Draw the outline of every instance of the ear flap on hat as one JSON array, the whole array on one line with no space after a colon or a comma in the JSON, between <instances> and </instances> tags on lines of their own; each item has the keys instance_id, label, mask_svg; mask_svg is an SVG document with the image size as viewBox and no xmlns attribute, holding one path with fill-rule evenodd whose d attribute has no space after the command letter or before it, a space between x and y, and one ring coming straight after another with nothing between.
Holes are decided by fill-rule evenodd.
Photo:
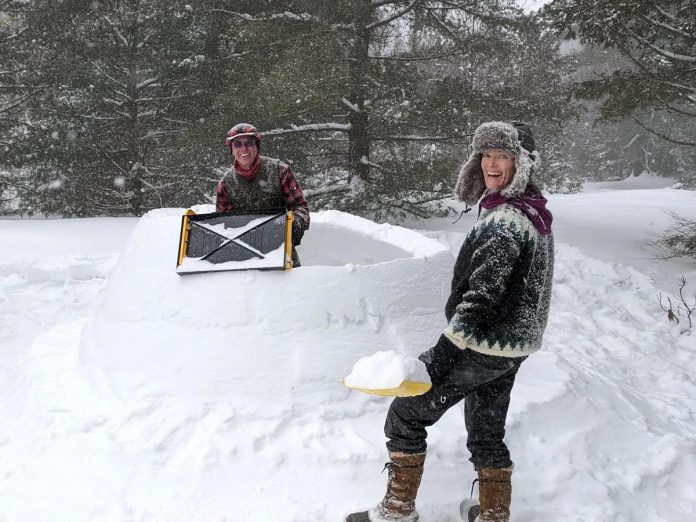
<instances>
[{"instance_id":1,"label":"ear flap on hat","mask_svg":"<svg viewBox=\"0 0 696 522\"><path fill-rule=\"evenodd\" d=\"M535 147L535 141L531 130L526 124L513 120L512 124L517 131L519 145L516 157L516 171L511 183L500 192L503 196L514 197L523 193L531 179L532 172L539 167L541 162L539 154Z\"/></svg>"},{"instance_id":2,"label":"ear flap on hat","mask_svg":"<svg viewBox=\"0 0 696 522\"><path fill-rule=\"evenodd\" d=\"M501 190L500 192L503 196L510 197L518 196L524 193L529 182L532 169L534 166L534 162L526 152L520 151L515 158L515 172L509 185Z\"/></svg>"},{"instance_id":3,"label":"ear flap on hat","mask_svg":"<svg viewBox=\"0 0 696 522\"><path fill-rule=\"evenodd\" d=\"M460 170L454 193L457 198L471 206L474 205L485 191L485 183L481 166L481 153L473 153Z\"/></svg>"}]
</instances>

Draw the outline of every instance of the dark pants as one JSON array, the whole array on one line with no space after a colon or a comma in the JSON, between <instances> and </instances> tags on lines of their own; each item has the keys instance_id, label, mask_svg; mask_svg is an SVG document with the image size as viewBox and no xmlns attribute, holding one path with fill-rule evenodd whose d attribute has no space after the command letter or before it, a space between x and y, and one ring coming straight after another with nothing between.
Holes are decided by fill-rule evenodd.
<instances>
[{"instance_id":1,"label":"dark pants","mask_svg":"<svg viewBox=\"0 0 696 522\"><path fill-rule=\"evenodd\" d=\"M395 398L390 406L385 425L385 434L388 438L387 447L389 451L420 453L426 451L426 428L436 423L447 410L464 399L465 403L465 423L468 434L467 447L472 455L470 459L476 468L486 467L505 468L512 465L508 448L504 443L505 425L511 392L518 369L526 357L514 358L490 356L466 349L457 354L453 367L440 383L434 384L430 391L423 395L414 397Z\"/></svg>"},{"instance_id":2,"label":"dark pants","mask_svg":"<svg viewBox=\"0 0 696 522\"><path fill-rule=\"evenodd\" d=\"M301 264L299 256L295 248L295 246L292 247L292 252L291 257L293 264L293 268L296 268L301 266Z\"/></svg>"}]
</instances>

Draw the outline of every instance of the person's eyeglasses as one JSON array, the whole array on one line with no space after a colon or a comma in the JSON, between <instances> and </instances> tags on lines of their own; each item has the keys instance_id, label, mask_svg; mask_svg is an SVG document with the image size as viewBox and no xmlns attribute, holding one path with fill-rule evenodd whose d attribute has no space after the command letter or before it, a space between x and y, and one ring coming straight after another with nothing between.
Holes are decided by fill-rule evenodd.
<instances>
[{"instance_id":1,"label":"person's eyeglasses","mask_svg":"<svg viewBox=\"0 0 696 522\"><path fill-rule=\"evenodd\" d=\"M245 146L249 148L256 146L256 141L251 139L247 140L234 140L233 139L232 144L234 148L241 148Z\"/></svg>"}]
</instances>

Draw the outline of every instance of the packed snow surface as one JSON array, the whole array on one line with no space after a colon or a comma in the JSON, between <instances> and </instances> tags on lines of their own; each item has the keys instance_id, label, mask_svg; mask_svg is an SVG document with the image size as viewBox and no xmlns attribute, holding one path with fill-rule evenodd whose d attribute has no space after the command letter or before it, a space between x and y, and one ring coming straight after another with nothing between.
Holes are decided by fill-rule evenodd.
<instances>
[{"instance_id":1,"label":"packed snow surface","mask_svg":"<svg viewBox=\"0 0 696 522\"><path fill-rule=\"evenodd\" d=\"M430 384L430 378L424 365L419 359L402 354L393 350L375 352L375 354L362 358L356 362L349 375L343 380L346 385L354 388L375 389L395 389L405 381L410 381Z\"/></svg>"},{"instance_id":2,"label":"packed snow surface","mask_svg":"<svg viewBox=\"0 0 696 522\"><path fill-rule=\"evenodd\" d=\"M145 386L196 399L256 400L284 398L297 409L315 408L305 395L345 395L338 385L357 359L377 351L396 348L405 353L418 353L420 335L437 336L442 327L442 300L447 291L451 254L441 243L411 230L376 223L336 211L319 212L312 215L312 235L299 249L304 266L287 272L245 271L182 276L175 274L173 253L177 253L182 209L163 209L150 212L137 224L105 289L102 306L82 336L82 362L89 364L117 392L128 395ZM351 244L356 237L365 246L372 244L372 254L359 253Z\"/></svg>"},{"instance_id":3,"label":"packed snow surface","mask_svg":"<svg viewBox=\"0 0 696 522\"><path fill-rule=\"evenodd\" d=\"M299 251L304 267L288 272L257 272L180 276L175 273L179 212L161 210L140 219L0 220L0 417L0 521L236 521L313 522L340 521L348 512L373 506L384 494L386 454L382 429L390 399L349 390L340 383L359 359L389 349L411 358L434 345L441 331L454 258L475 217L468 213L459 221L434 219L394 228L340 213L316 213ZM696 336L667 320L657 301L658 292L676 294L676 280L684 272L693 291L696 279L692 261L655 262L637 243L669 225L665 209L696 216L696 194L668 188L602 191L549 197L558 245L551 315L542 350L524 362L513 391L506 436L515 464L512 510L514 522L553 521L692 522L696 511ZM417 506L424 522L458 521L458 504L469 492L474 473L468 459L462 405L455 406L429 432L426 466Z\"/></svg>"}]
</instances>

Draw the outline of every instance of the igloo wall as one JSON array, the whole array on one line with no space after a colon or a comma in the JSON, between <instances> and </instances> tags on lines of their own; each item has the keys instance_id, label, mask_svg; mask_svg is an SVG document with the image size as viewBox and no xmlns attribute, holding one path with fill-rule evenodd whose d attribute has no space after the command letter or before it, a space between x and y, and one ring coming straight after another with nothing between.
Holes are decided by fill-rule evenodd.
<instances>
[{"instance_id":1,"label":"igloo wall","mask_svg":"<svg viewBox=\"0 0 696 522\"><path fill-rule=\"evenodd\" d=\"M81 361L100 374L118 394L127 394L143 387L200 398L239 397L269 398L346 393L340 383L357 359L380 350L395 350L414 355L429 347L417 344L425 331L435 341L445 324L443 312L453 260L447 247L414 231L334 211L313 212L311 226L298 250L304 266L290 271L250 271L211 273L181 276L174 273L182 209L162 209L150 212L138 222L108 282L101 308L82 334Z\"/></svg>"}]
</instances>

